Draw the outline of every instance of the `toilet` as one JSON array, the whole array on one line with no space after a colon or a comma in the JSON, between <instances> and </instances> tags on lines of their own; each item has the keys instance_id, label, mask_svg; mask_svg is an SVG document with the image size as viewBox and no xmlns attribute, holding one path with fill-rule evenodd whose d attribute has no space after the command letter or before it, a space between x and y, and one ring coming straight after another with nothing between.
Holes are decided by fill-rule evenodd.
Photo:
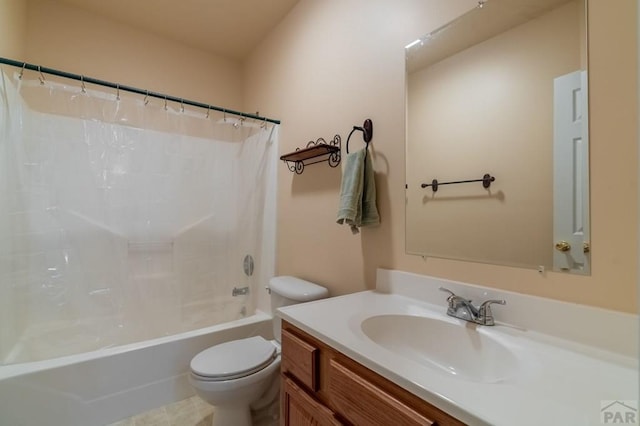
<instances>
[{"instance_id":1,"label":"toilet","mask_svg":"<svg viewBox=\"0 0 640 426\"><path fill-rule=\"evenodd\" d=\"M258 336L218 344L197 354L191 361L189 381L198 396L215 407L213 421L213 426L251 426L251 408L260 405L260 401L274 400L279 394L280 342L281 333L280 320L275 314L277 308L294 304L321 299L328 297L328 290L324 287L292 276L280 276L270 279L268 290L271 296L271 308L273 319L274 340L270 341Z\"/></svg>"}]
</instances>

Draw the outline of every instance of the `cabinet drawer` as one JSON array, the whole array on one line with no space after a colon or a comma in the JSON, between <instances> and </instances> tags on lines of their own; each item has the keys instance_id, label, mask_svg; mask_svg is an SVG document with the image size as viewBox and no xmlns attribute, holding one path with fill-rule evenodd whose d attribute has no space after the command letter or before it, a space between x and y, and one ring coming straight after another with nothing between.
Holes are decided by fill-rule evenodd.
<instances>
[{"instance_id":1,"label":"cabinet drawer","mask_svg":"<svg viewBox=\"0 0 640 426\"><path fill-rule=\"evenodd\" d=\"M329 387L331 404L337 412L350 422L356 425L381 426L395 425L414 426L435 425L435 421L424 416L393 396L389 394L368 380L333 359L329 362Z\"/></svg>"},{"instance_id":2,"label":"cabinet drawer","mask_svg":"<svg viewBox=\"0 0 640 426\"><path fill-rule=\"evenodd\" d=\"M283 376L283 389L282 412L285 425L296 426L342 426L342 423L335 417L333 412L309 395L294 382L285 376Z\"/></svg>"},{"instance_id":3,"label":"cabinet drawer","mask_svg":"<svg viewBox=\"0 0 640 426\"><path fill-rule=\"evenodd\" d=\"M288 373L296 378L299 382L303 384L313 391L317 391L319 386L319 349L313 345L303 340L287 330L283 329L281 341L282 349L282 362L281 367L283 373Z\"/></svg>"}]
</instances>

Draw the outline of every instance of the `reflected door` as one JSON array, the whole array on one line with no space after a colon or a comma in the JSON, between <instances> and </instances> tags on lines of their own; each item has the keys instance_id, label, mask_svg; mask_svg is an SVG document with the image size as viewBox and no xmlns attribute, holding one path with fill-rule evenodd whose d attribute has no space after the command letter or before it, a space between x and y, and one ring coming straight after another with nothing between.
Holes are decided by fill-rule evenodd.
<instances>
[{"instance_id":1,"label":"reflected door","mask_svg":"<svg viewBox=\"0 0 640 426\"><path fill-rule=\"evenodd\" d=\"M575 271L589 273L589 224L588 163L587 76L586 71L577 71L554 79L554 246L554 270Z\"/></svg>"}]
</instances>

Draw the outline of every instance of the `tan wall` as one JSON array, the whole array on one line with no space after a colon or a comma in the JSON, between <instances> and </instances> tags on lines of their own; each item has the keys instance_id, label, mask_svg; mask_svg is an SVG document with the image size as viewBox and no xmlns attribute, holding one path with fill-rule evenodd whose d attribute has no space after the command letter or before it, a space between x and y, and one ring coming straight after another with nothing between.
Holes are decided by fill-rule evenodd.
<instances>
[{"instance_id":1,"label":"tan wall","mask_svg":"<svg viewBox=\"0 0 640 426\"><path fill-rule=\"evenodd\" d=\"M472 263L406 255L404 231L404 167L405 107L404 45L475 5L475 1L404 1L400 3L383 0L323 1L303 0L256 50L246 63L245 108L282 119L281 154L303 146L310 140L339 133L345 138L353 125L359 125L369 116L374 122L373 150L377 175L378 204L382 220L381 226L354 236L345 228L335 224L341 169L331 169L325 164L310 165L302 175L292 175L283 164L279 168L278 273L296 275L327 285L333 294L342 294L374 287L377 267L398 269L624 311L636 311L637 221L637 88L636 1L622 0L614 2L590 0L590 42L591 164L592 276L588 277ZM357 135L351 140L351 150L362 146L362 139Z\"/></svg>"},{"instance_id":2,"label":"tan wall","mask_svg":"<svg viewBox=\"0 0 640 426\"><path fill-rule=\"evenodd\" d=\"M29 0L27 34L26 60L32 63L175 96L234 109L240 109L242 105L242 74L240 64L208 53L96 15L63 3L46 0Z\"/></svg>"},{"instance_id":3,"label":"tan wall","mask_svg":"<svg viewBox=\"0 0 640 426\"><path fill-rule=\"evenodd\" d=\"M636 311L637 221L637 98L637 77L636 2L632 0L590 0L590 52L592 277L548 273L540 276L536 271L412 256L405 254L404 219L404 45L474 6L476 0L406 0L400 3L383 0L303 0L250 57L245 68L244 108L282 119L281 154L304 145L310 140L339 133L345 138L350 129L370 116L375 125L373 145L382 225L376 229L366 229L358 237L334 223L340 180L340 169L329 169L325 163L308 167L304 174L294 176L282 164L279 169L278 273L298 275L327 285L337 295L374 287L376 267L394 268L625 311ZM240 107L243 82L239 65L165 39L49 1L30 1L26 53L27 61L233 108ZM17 34L0 20L2 55L19 57L22 47L6 40L4 34ZM15 12L4 14L12 0L1 0L2 16L22 16ZM353 150L362 144L357 134L351 142Z\"/></svg>"},{"instance_id":4,"label":"tan wall","mask_svg":"<svg viewBox=\"0 0 640 426\"><path fill-rule=\"evenodd\" d=\"M579 21L581 1L573 1L437 63L410 73L407 84L407 226L411 231L406 234L407 252L532 268L542 265L551 269L553 262L553 78L580 70L581 38ZM437 193L419 186L436 178L441 182L481 178L486 172L497 178L488 191L480 183L442 187Z\"/></svg>"},{"instance_id":5,"label":"tan wall","mask_svg":"<svg viewBox=\"0 0 640 426\"><path fill-rule=\"evenodd\" d=\"M0 0L0 56L11 59L18 60L24 60L26 40L27 2L24 0Z\"/></svg>"},{"instance_id":6,"label":"tan wall","mask_svg":"<svg viewBox=\"0 0 640 426\"><path fill-rule=\"evenodd\" d=\"M21 0L0 0L0 56L11 59L22 60L24 56L26 17L26 3ZM0 285L0 321L3 325L0 329L0 359L5 360L16 343L22 331L16 319L18 314L13 297L13 289L7 285ZM3 70L11 68L0 65ZM6 280L6 275L2 280Z\"/></svg>"}]
</instances>

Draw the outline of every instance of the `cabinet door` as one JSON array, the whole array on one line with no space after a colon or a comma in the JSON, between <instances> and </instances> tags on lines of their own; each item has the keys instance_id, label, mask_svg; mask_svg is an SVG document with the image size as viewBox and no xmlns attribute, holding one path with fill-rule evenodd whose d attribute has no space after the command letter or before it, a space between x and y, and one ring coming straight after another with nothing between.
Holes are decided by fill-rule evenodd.
<instances>
[{"instance_id":1,"label":"cabinet door","mask_svg":"<svg viewBox=\"0 0 640 426\"><path fill-rule=\"evenodd\" d=\"M282 421L283 426L341 426L342 424L335 417L333 412L310 396L290 379L283 376Z\"/></svg>"}]
</instances>

